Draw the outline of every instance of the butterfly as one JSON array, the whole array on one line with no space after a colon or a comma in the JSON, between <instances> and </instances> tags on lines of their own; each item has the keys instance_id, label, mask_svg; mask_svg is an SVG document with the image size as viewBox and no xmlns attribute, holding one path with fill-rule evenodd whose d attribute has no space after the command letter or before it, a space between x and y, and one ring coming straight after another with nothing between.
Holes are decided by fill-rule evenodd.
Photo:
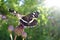
<instances>
[{"instance_id":1,"label":"butterfly","mask_svg":"<svg viewBox=\"0 0 60 40\"><path fill-rule=\"evenodd\" d=\"M26 26L33 26L37 24L37 20L36 20L38 17L39 13L38 12L34 12L32 13L31 13L27 15L22 17L22 19L20 19L20 22Z\"/></svg>"},{"instance_id":2,"label":"butterfly","mask_svg":"<svg viewBox=\"0 0 60 40\"><path fill-rule=\"evenodd\" d=\"M36 21L37 17L38 19L39 13L38 11L32 12L30 14L23 16L25 15L21 15L16 11L12 9L9 9L9 12L13 13L15 15L20 19L20 23L21 23L25 26L33 26L37 24L37 19Z\"/></svg>"}]
</instances>

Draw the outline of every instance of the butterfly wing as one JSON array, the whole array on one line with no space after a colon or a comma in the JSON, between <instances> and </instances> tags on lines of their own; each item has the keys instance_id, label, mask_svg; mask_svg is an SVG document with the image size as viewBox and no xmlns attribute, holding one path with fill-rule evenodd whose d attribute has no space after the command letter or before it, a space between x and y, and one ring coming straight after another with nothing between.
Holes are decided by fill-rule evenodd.
<instances>
[{"instance_id":1,"label":"butterfly wing","mask_svg":"<svg viewBox=\"0 0 60 40\"><path fill-rule=\"evenodd\" d=\"M39 14L39 12L35 11L37 12L33 12L25 16L23 15L21 15L14 10L13 9L9 9L9 12L13 13L15 15L20 19L20 23L21 23L25 26L33 26L37 24L37 20L33 20L34 17L37 18ZM33 21L30 23L29 23L32 19Z\"/></svg>"},{"instance_id":2,"label":"butterfly wing","mask_svg":"<svg viewBox=\"0 0 60 40\"><path fill-rule=\"evenodd\" d=\"M24 26L28 26L28 23L24 22L25 21L20 20L20 24L21 22Z\"/></svg>"},{"instance_id":3,"label":"butterfly wing","mask_svg":"<svg viewBox=\"0 0 60 40\"><path fill-rule=\"evenodd\" d=\"M28 26L33 26L37 25L37 20L33 20L33 22L29 23Z\"/></svg>"},{"instance_id":4,"label":"butterfly wing","mask_svg":"<svg viewBox=\"0 0 60 40\"><path fill-rule=\"evenodd\" d=\"M21 20L20 19L20 23L21 23L25 26L33 26L37 24L37 20L33 20L31 23L27 23Z\"/></svg>"}]
</instances>

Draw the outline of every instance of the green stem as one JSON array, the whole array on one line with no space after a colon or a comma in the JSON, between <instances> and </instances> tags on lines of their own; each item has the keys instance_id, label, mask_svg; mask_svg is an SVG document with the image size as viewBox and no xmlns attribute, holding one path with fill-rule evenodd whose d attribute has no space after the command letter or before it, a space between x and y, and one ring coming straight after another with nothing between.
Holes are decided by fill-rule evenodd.
<instances>
[{"instance_id":1,"label":"green stem","mask_svg":"<svg viewBox=\"0 0 60 40\"><path fill-rule=\"evenodd\" d=\"M24 40L24 38L22 39Z\"/></svg>"},{"instance_id":2,"label":"green stem","mask_svg":"<svg viewBox=\"0 0 60 40\"><path fill-rule=\"evenodd\" d=\"M13 40L12 34L10 32L10 36L11 40Z\"/></svg>"}]
</instances>

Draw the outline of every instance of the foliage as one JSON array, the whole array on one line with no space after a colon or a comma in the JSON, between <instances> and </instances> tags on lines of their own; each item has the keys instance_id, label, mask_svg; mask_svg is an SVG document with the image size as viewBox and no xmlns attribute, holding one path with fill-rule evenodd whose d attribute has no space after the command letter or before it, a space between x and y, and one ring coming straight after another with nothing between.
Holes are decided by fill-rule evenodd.
<instances>
[{"instance_id":1,"label":"foliage","mask_svg":"<svg viewBox=\"0 0 60 40\"><path fill-rule=\"evenodd\" d=\"M21 14L26 15L34 11L39 10L40 12L38 20L37 18L38 24L35 26L30 28L26 28L25 30L27 33L28 34L26 40L56 40L59 38L53 39L55 38L52 39L50 33L51 32L52 34L51 30L53 29L52 26L52 22L51 22L49 18L48 20L48 15L49 9L48 8L44 8L41 4L39 7L39 3L40 4L44 1L42 0L0 0L0 40L10 40L8 28L9 25L13 25L15 29L15 27L19 24L19 21L17 17L9 13L8 10L9 8L13 9L17 11ZM1 17L3 16L2 15L6 17L5 19ZM53 31L55 34L55 29ZM13 35L14 38L14 33L12 33ZM22 1L22 5L21 3ZM41 2L40 3L40 1L41 1ZM54 24L54 26L55 26L55 25ZM56 34L56 36L57 36L57 35Z\"/></svg>"}]
</instances>

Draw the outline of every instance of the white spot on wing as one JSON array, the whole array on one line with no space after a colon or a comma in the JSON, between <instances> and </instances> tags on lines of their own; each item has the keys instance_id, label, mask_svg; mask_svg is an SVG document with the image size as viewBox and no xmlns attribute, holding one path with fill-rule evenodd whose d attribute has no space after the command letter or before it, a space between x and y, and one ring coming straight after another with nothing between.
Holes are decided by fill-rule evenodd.
<instances>
[{"instance_id":1,"label":"white spot on wing","mask_svg":"<svg viewBox=\"0 0 60 40\"><path fill-rule=\"evenodd\" d=\"M34 11L33 14L34 15L35 15Z\"/></svg>"}]
</instances>

